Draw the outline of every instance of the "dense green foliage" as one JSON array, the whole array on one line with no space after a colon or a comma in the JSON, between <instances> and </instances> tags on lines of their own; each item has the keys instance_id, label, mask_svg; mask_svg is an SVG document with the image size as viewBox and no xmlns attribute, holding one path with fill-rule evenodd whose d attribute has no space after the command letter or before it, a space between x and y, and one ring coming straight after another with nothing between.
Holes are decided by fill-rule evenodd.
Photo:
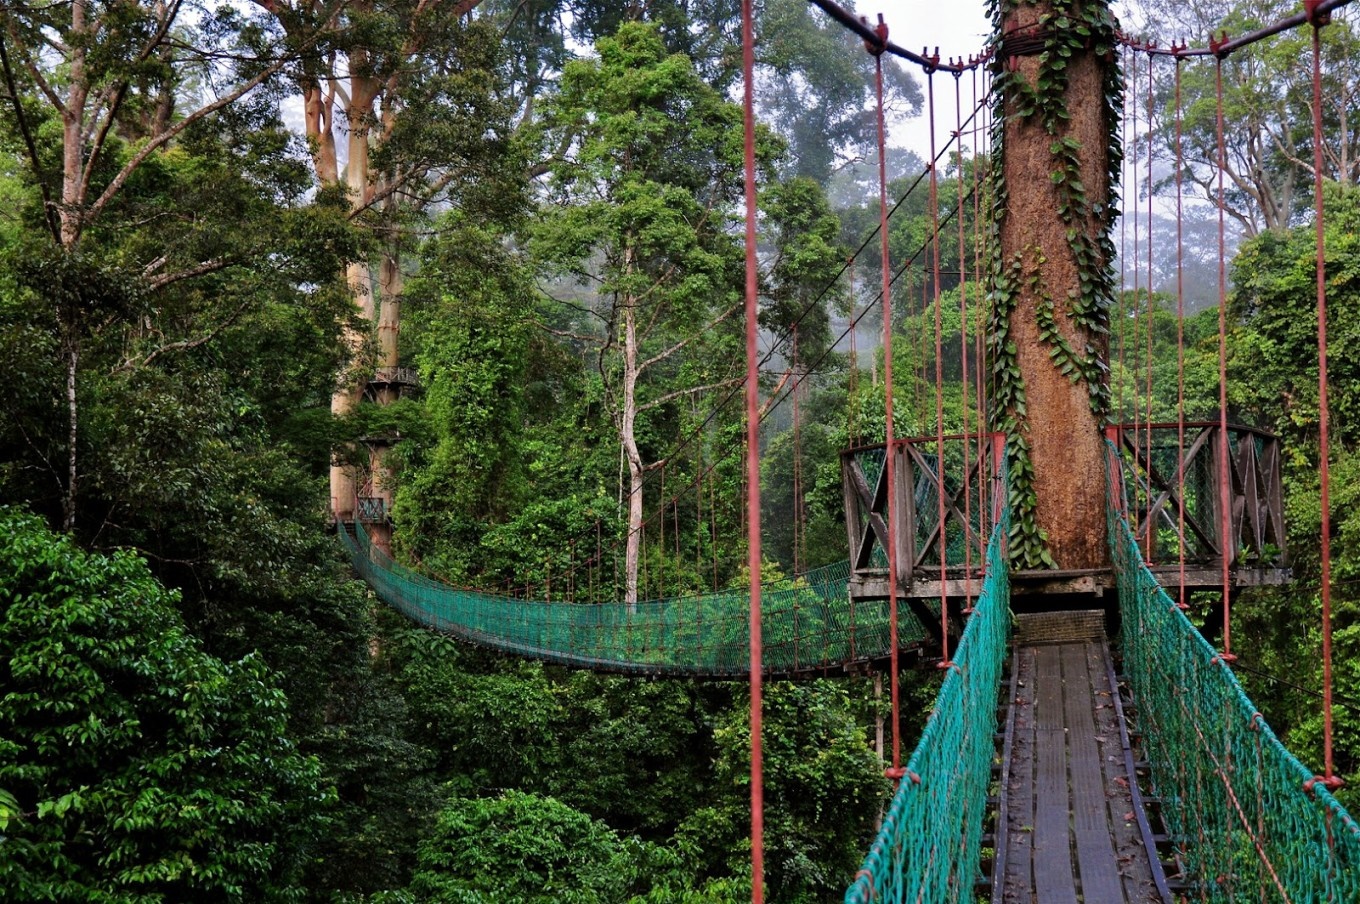
<instances>
[{"instance_id":1,"label":"dense green foliage","mask_svg":"<svg viewBox=\"0 0 1360 904\"><path fill-rule=\"evenodd\" d=\"M13 795L17 810L0 842L0 880L9 899L125 902L163 900L297 899L299 872L329 798L316 759L302 756L288 737L286 697L258 654L228 663L207 654L176 613L176 594L166 591L135 556L124 553L110 557L82 552L69 537L53 534L36 518L0 508L0 766L0 784Z\"/></svg>"},{"instance_id":2,"label":"dense green foliage","mask_svg":"<svg viewBox=\"0 0 1360 904\"><path fill-rule=\"evenodd\" d=\"M1320 622L1318 613L1320 508L1315 230L1311 224L1284 232L1266 231L1243 246L1233 264L1230 410L1242 419L1273 429L1285 440L1286 520L1296 584L1291 588L1252 594L1239 609L1242 630L1252 641L1246 664L1309 689L1321 687ZM1344 803L1355 804L1354 787L1360 767L1360 676L1352 666L1360 652L1360 602L1354 581L1360 561L1360 503L1354 478L1360 465L1360 438L1353 415L1359 405L1356 350L1360 337L1360 254L1360 190L1333 184L1326 186L1326 258L1333 557L1334 656L1336 664L1337 770L1351 785L1340 793ZM1307 763L1321 762L1321 710L1314 696L1249 673L1250 688L1275 724L1290 727L1285 740Z\"/></svg>"}]
</instances>

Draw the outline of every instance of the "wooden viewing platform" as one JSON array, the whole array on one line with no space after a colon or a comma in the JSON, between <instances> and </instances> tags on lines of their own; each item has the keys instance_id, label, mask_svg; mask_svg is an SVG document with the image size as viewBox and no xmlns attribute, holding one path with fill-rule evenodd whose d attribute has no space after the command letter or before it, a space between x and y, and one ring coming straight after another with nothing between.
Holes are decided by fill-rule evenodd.
<instances>
[{"instance_id":1,"label":"wooden viewing platform","mask_svg":"<svg viewBox=\"0 0 1360 904\"><path fill-rule=\"evenodd\" d=\"M1077 612L1019 617L1011 664L1008 715L1003 745L992 896L992 904L1168 904L1172 901L1139 793L1136 772L1100 611L1076 619Z\"/></svg>"}]
</instances>

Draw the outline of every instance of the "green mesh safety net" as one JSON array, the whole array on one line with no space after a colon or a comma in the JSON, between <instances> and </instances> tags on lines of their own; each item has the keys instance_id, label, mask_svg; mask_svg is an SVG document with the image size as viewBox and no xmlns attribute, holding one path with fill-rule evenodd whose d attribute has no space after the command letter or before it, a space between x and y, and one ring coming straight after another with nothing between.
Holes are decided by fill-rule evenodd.
<instances>
[{"instance_id":1,"label":"green mesh safety net","mask_svg":"<svg viewBox=\"0 0 1360 904\"><path fill-rule=\"evenodd\" d=\"M955 902L971 900L978 875L996 726L996 707L1010 629L1009 580L1003 543L1010 525L1006 512L994 529L987 552L986 579L942 685L934 708L885 817L880 832L844 900L849 904L873 902Z\"/></svg>"},{"instance_id":2,"label":"green mesh safety net","mask_svg":"<svg viewBox=\"0 0 1360 904\"><path fill-rule=\"evenodd\" d=\"M744 589L644 601L631 606L621 602L583 604L519 599L505 595L455 588L405 567L372 544L360 523L337 531L357 572L383 601L417 622L485 648L571 666L638 674L744 677L749 671L749 593ZM769 674L792 674L843 668L844 664L889 656L889 614L887 600L852 601L848 592L849 563L842 562L807 572L785 589L766 587L762 593L763 664ZM899 641L904 645L924 642L926 635L919 623L903 618Z\"/></svg>"},{"instance_id":3,"label":"green mesh safety net","mask_svg":"<svg viewBox=\"0 0 1360 904\"><path fill-rule=\"evenodd\" d=\"M1143 735L1143 758L1149 763L1154 791L1163 800L1161 811L1185 875L1194 886L1188 898L1198 901L1360 902L1360 827L1320 783L1306 788L1313 776L1280 742L1243 691L1232 672L1179 609L1144 564L1140 550L1123 516L1123 488L1111 487L1109 530L1121 605L1124 664L1137 706L1136 718Z\"/></svg>"}]
</instances>

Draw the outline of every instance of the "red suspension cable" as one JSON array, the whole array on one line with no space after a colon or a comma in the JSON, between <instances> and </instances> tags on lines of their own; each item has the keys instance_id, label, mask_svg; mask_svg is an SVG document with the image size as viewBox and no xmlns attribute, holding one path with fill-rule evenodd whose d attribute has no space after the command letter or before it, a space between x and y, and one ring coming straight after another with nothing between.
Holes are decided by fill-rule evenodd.
<instances>
[{"instance_id":1,"label":"red suspension cable","mask_svg":"<svg viewBox=\"0 0 1360 904\"><path fill-rule=\"evenodd\" d=\"M851 256L847 260L846 270L849 289L849 364L848 385L849 415L847 427L847 434L851 446L862 445L858 428L859 400L858 393L859 371L857 348L858 317L853 265L855 258Z\"/></svg>"},{"instance_id":2,"label":"red suspension cable","mask_svg":"<svg viewBox=\"0 0 1360 904\"><path fill-rule=\"evenodd\" d=\"M975 68L972 72L972 107L975 112L972 125L973 167L973 258L975 279L980 287L984 282L981 252L981 214L980 169L978 161L979 131L977 73ZM976 370L976 420L979 436L987 432L986 418L986 364L984 354L984 325L987 321L985 290L980 301L980 309L975 318L977 324L974 338ZM988 522L990 481L986 480L986 470L979 466L979 533L980 561L985 561L985 545L990 534L990 526ZM983 454L979 444L979 457ZM987 134L984 127L982 134Z\"/></svg>"},{"instance_id":3,"label":"red suspension cable","mask_svg":"<svg viewBox=\"0 0 1360 904\"><path fill-rule=\"evenodd\" d=\"M889 252L886 156L886 133L884 115L882 53L887 40L888 29L880 14L876 32L881 44L865 43L866 48L875 58L876 88L876 112L879 164L881 275L883 334L885 419L885 479L887 491L887 532L892 730L892 768L889 774L897 782L903 775L901 764L898 593L898 554L896 538L896 487L893 410L891 278L891 268Z\"/></svg>"},{"instance_id":4,"label":"red suspension cable","mask_svg":"<svg viewBox=\"0 0 1360 904\"><path fill-rule=\"evenodd\" d=\"M745 255L746 447L747 536L749 579L749 655L751 760L750 769L752 904L764 904L763 752L762 743L763 716L761 594L761 563L759 452L759 360L757 339L758 295L758 271L756 229L757 211L753 96L754 38L752 0L742 0L745 229Z\"/></svg>"},{"instance_id":5,"label":"red suspension cable","mask_svg":"<svg viewBox=\"0 0 1360 904\"><path fill-rule=\"evenodd\" d=\"M935 392L937 459L937 509L939 540L940 611L942 660L938 667L947 669L950 665L949 648L947 578L947 512L945 494L945 468L946 464L944 442L942 313L940 273L940 248L936 146L934 87L934 71L927 72L930 148L931 155L929 193L931 217L935 359Z\"/></svg>"},{"instance_id":6,"label":"red suspension cable","mask_svg":"<svg viewBox=\"0 0 1360 904\"><path fill-rule=\"evenodd\" d=\"M1137 133L1138 125L1138 73L1136 54L1131 54L1132 88L1129 101L1130 112L1133 122L1133 142L1134 156L1133 165L1129 168L1132 198L1133 219L1132 223L1133 253L1130 269L1133 277L1132 292L1133 316L1132 354L1132 386L1134 457L1136 462L1142 432L1142 408L1140 396L1141 378L1139 347L1140 339L1139 330L1145 318L1140 296L1141 271L1140 212L1138 201L1139 174L1137 156L1140 145ZM1145 483L1145 495L1150 495L1150 477Z\"/></svg>"},{"instance_id":7,"label":"red suspension cable","mask_svg":"<svg viewBox=\"0 0 1360 904\"><path fill-rule=\"evenodd\" d=\"M1125 334L1127 329L1126 300L1128 286L1127 277L1127 239L1128 227L1127 204L1120 217L1120 286L1118 310L1119 321L1118 340L1118 356L1119 376L1116 387L1117 396L1116 407L1121 422L1127 417L1124 408L1124 388L1126 372L1125 363ZM1129 166L1121 166L1121 197L1128 198ZM1121 139L1123 147L1128 147L1129 118L1126 114L1121 120ZM1131 48L1124 47L1124 67L1126 71L1130 68L1129 62L1132 58Z\"/></svg>"},{"instance_id":8,"label":"red suspension cable","mask_svg":"<svg viewBox=\"0 0 1360 904\"><path fill-rule=\"evenodd\" d=\"M800 402L803 391L803 376L800 366L798 329L796 325L793 332L791 365L794 383L791 391L793 446L792 456L793 538L793 566L795 575L803 573L804 567L802 552L804 540L802 459Z\"/></svg>"},{"instance_id":9,"label":"red suspension cable","mask_svg":"<svg viewBox=\"0 0 1360 904\"><path fill-rule=\"evenodd\" d=\"M1155 319L1155 305L1153 291L1153 206L1154 199L1153 154L1154 129L1153 116L1154 103L1153 90L1153 57L1148 54L1147 103L1147 195L1147 300L1146 323L1147 328L1146 345L1146 393L1145 402L1147 427L1146 440L1146 459L1148 466L1148 514L1145 558L1151 564L1154 553L1155 526L1152 508L1152 497L1153 403L1153 343Z\"/></svg>"},{"instance_id":10,"label":"red suspension cable","mask_svg":"<svg viewBox=\"0 0 1360 904\"><path fill-rule=\"evenodd\" d=\"M961 405L964 481L964 524L965 528L964 549L965 564L964 579L965 600L964 613L969 615L973 611L971 589L972 543L967 534L971 529L971 468L968 408L970 399L968 358L969 348L967 299L966 239L964 209L965 179L964 167L961 93L961 73L955 71L956 127L954 133L957 148L958 170L958 251L959 287L961 320L960 343L961 376L962 380Z\"/></svg>"},{"instance_id":11,"label":"red suspension cable","mask_svg":"<svg viewBox=\"0 0 1360 904\"><path fill-rule=\"evenodd\" d=\"M1175 60L1175 147L1176 169L1175 177L1176 199L1177 250L1176 263L1177 313L1177 480L1179 591L1176 605L1183 610L1188 610L1186 584L1185 476L1184 465L1185 427L1184 303L1183 227L1182 221L1183 199L1183 133L1181 88L1182 62L1178 56Z\"/></svg>"},{"instance_id":12,"label":"red suspension cable","mask_svg":"<svg viewBox=\"0 0 1360 904\"><path fill-rule=\"evenodd\" d=\"M1324 21L1318 10L1318 0L1305 4L1312 25L1313 79L1312 115L1313 123L1316 252L1316 274L1317 336L1319 361L1319 443L1321 530L1321 578L1324 744L1324 775L1320 778L1327 788L1337 789L1343 782L1335 773L1333 750L1331 584L1331 555L1329 453L1329 425L1325 246L1323 187L1322 108L1320 28Z\"/></svg>"},{"instance_id":13,"label":"red suspension cable","mask_svg":"<svg viewBox=\"0 0 1360 904\"><path fill-rule=\"evenodd\" d=\"M1226 166L1223 101L1222 57L1216 58L1216 122L1219 261L1219 412L1218 463L1220 523L1221 583L1223 610L1223 651L1219 657L1230 663L1237 658L1231 653L1231 579L1230 570L1235 541L1231 534L1231 524L1229 470L1231 466L1227 424L1226 326L1226 251L1224 173Z\"/></svg>"}]
</instances>

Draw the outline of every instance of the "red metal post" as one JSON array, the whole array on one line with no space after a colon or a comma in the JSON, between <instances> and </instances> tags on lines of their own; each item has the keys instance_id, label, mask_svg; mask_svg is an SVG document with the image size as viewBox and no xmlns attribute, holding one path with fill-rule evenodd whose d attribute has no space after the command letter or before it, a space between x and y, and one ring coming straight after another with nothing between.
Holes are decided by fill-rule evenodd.
<instances>
[{"instance_id":1,"label":"red metal post","mask_svg":"<svg viewBox=\"0 0 1360 904\"><path fill-rule=\"evenodd\" d=\"M752 889L752 904L763 904L764 892L762 698L761 563L759 452L759 360L757 340L758 314L758 272L756 230L757 210L753 98L754 38L752 0L742 0L744 107L745 274L746 427L747 541L750 584L749 597L749 665L751 756L750 780Z\"/></svg>"},{"instance_id":2,"label":"red metal post","mask_svg":"<svg viewBox=\"0 0 1360 904\"><path fill-rule=\"evenodd\" d=\"M896 486L893 411L891 268L889 246L886 162L886 135L883 98L882 54L887 42L888 28L880 15L876 31L880 43L865 42L866 49L875 56L876 80L876 114L879 166L881 277L885 397L885 479L887 491L887 548L888 571L892 729L892 776L899 781L901 774L898 589L897 583L898 565L896 534Z\"/></svg>"},{"instance_id":3,"label":"red metal post","mask_svg":"<svg viewBox=\"0 0 1360 904\"><path fill-rule=\"evenodd\" d=\"M1220 657L1228 663L1237 659L1231 652L1231 637L1230 598L1231 582L1230 567L1236 539L1231 536L1231 507L1229 473L1231 467L1227 417L1226 332L1226 259L1224 173L1226 167L1224 133L1222 73L1222 57L1216 59L1216 127L1218 175L1219 304L1219 483L1221 575L1221 589L1223 600L1223 651Z\"/></svg>"}]
</instances>

